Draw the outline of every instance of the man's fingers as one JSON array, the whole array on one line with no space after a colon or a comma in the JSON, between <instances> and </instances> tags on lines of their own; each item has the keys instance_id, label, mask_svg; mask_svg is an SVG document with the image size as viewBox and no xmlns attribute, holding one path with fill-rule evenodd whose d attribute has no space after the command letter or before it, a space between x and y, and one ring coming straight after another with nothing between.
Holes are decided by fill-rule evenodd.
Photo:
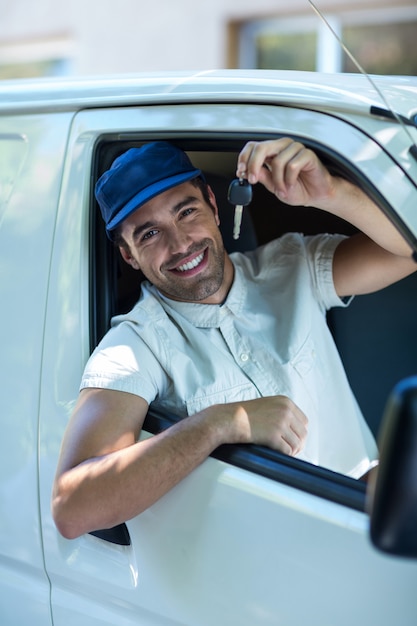
<instances>
[{"instance_id":1,"label":"man's fingers","mask_svg":"<svg viewBox=\"0 0 417 626\"><path fill-rule=\"evenodd\" d=\"M289 189L293 187L298 181L301 172L311 164L311 151L307 150L303 145L296 142L293 142L277 156L272 158L270 164L270 168L276 193L282 195L286 195Z\"/></svg>"},{"instance_id":2,"label":"man's fingers","mask_svg":"<svg viewBox=\"0 0 417 626\"><path fill-rule=\"evenodd\" d=\"M308 422L307 418L298 406L293 403L289 398L281 398L286 404L285 408L279 416L280 420L280 436L283 443L291 449L289 450L285 450L285 453L293 456L300 452L303 449L307 435L307 426ZM284 452L284 448L280 450Z\"/></svg>"},{"instance_id":3,"label":"man's fingers","mask_svg":"<svg viewBox=\"0 0 417 626\"><path fill-rule=\"evenodd\" d=\"M286 449L280 450L291 456L295 456L303 448L303 444L299 437L291 429L282 434L281 439L284 445L283 447L288 446L289 450L284 450Z\"/></svg>"},{"instance_id":4,"label":"man's fingers","mask_svg":"<svg viewBox=\"0 0 417 626\"><path fill-rule=\"evenodd\" d=\"M316 158L313 152L300 143L289 138L260 142L248 142L239 155L237 171L238 176L247 178L251 184L260 182L279 198L285 200L288 196L291 190L297 183L301 184L300 177L303 172L307 172L315 166Z\"/></svg>"},{"instance_id":5,"label":"man's fingers","mask_svg":"<svg viewBox=\"0 0 417 626\"><path fill-rule=\"evenodd\" d=\"M261 142L248 142L242 150L238 158L237 175L243 175L253 184L260 181L262 177L264 165L268 166L271 160L277 156L288 146L294 142L288 138L282 138L277 140L272 140Z\"/></svg>"},{"instance_id":6,"label":"man's fingers","mask_svg":"<svg viewBox=\"0 0 417 626\"><path fill-rule=\"evenodd\" d=\"M297 415L296 419L292 421L283 438L291 447L291 454L294 455L298 454L303 448L307 437L307 420L304 415L301 411L301 416Z\"/></svg>"},{"instance_id":7,"label":"man's fingers","mask_svg":"<svg viewBox=\"0 0 417 626\"><path fill-rule=\"evenodd\" d=\"M244 442L268 446L285 454L294 455L303 449L307 435L307 418L298 406L288 397L280 395L247 400L242 403L232 403L235 415L239 417L238 424L240 429L245 428Z\"/></svg>"}]
</instances>

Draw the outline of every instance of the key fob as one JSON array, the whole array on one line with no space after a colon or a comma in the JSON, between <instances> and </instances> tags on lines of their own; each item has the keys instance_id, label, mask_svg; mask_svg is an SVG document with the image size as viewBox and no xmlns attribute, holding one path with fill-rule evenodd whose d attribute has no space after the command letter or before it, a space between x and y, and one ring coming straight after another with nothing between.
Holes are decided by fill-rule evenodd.
<instances>
[{"instance_id":1,"label":"key fob","mask_svg":"<svg viewBox=\"0 0 417 626\"><path fill-rule=\"evenodd\" d=\"M245 179L237 179L232 180L229 186L228 193L228 200L233 206L240 205L244 207L248 205L252 200L252 185Z\"/></svg>"}]
</instances>

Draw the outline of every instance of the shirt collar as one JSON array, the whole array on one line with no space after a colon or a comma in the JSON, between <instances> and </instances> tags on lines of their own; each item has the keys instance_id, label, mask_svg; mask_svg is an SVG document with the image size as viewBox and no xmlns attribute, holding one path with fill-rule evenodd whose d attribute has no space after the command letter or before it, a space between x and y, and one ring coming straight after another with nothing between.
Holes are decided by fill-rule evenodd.
<instances>
[{"instance_id":1,"label":"shirt collar","mask_svg":"<svg viewBox=\"0 0 417 626\"><path fill-rule=\"evenodd\" d=\"M170 309L178 313L196 327L207 328L219 328L222 320L228 312L238 316L243 307L247 292L247 288L242 271L239 264L232 259L234 267L234 277L233 282L225 301L221 305L213 304L207 304L191 303L173 300L161 294L155 287L151 287L152 291L160 301L165 310L169 312Z\"/></svg>"}]
</instances>

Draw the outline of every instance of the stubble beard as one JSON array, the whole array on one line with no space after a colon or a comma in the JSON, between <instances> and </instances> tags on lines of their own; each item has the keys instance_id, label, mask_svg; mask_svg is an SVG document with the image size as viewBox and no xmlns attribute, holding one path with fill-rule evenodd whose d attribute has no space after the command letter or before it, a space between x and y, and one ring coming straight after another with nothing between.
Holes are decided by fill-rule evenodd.
<instances>
[{"instance_id":1,"label":"stubble beard","mask_svg":"<svg viewBox=\"0 0 417 626\"><path fill-rule=\"evenodd\" d=\"M208 248L210 267L205 269L201 275L197 274L194 278L186 279L182 278L177 274L168 270L164 272L165 276L169 279L168 283L163 286L154 285L165 295L175 300L187 302L200 302L216 293L222 285L224 277L225 261L225 253L223 245L220 247L215 245L211 239L205 239L192 247L183 258L204 248ZM181 259L180 259L174 264L178 264Z\"/></svg>"}]
</instances>

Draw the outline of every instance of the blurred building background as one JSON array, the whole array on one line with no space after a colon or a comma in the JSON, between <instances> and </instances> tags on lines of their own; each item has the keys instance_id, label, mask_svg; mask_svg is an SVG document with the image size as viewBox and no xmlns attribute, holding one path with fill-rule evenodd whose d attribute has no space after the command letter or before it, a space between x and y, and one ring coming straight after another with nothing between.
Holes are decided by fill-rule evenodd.
<instances>
[{"instance_id":1,"label":"blurred building background","mask_svg":"<svg viewBox=\"0 0 417 626\"><path fill-rule=\"evenodd\" d=\"M202 70L228 68L265 68L334 71L356 71L355 67L337 43L337 39L318 17L307 0L212 0L208 2L188 0L0 0L0 79L40 76L67 75L88 75L175 70ZM314 0L334 30L369 73L417 74L417 0Z\"/></svg>"}]
</instances>

